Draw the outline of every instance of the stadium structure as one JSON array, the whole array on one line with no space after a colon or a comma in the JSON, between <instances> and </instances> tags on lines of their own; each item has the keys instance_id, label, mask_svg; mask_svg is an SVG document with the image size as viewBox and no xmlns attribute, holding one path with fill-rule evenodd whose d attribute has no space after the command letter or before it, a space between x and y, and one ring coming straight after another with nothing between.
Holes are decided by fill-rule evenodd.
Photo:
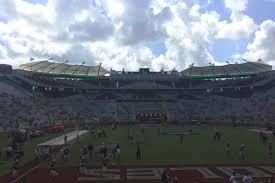
<instances>
[{"instance_id":1,"label":"stadium structure","mask_svg":"<svg viewBox=\"0 0 275 183\"><path fill-rule=\"evenodd\" d=\"M66 182L70 183L99 182L165 182L162 176L166 172L179 176L173 180L185 183L195 182L216 183L226 183L234 170L238 173L239 178L245 173L250 173L256 181L263 180L271 183L270 178L274 176L274 169L275 165L272 161L272 145L275 134L274 128L275 122L275 72L272 67L260 60L253 62L248 61L220 66L210 65L198 68L192 64L186 70L152 71L148 68L141 68L137 71L113 70L108 71L101 65L88 66L83 63L79 65L69 65L68 61L61 63L49 59L44 61L33 61L20 65L19 69L13 69L8 65L0 65L0 153L0 159L3 164L0 168L0 182ZM89 164L84 164L86 171L82 167L89 148ZM141 150L142 158L137 157ZM123 152L120 157L120 146ZM14 150L15 154L9 153ZM243 149L248 147L249 151Z\"/></svg>"},{"instance_id":2,"label":"stadium structure","mask_svg":"<svg viewBox=\"0 0 275 183\"><path fill-rule=\"evenodd\" d=\"M81 97L86 99L81 105L79 101L70 103L71 107L80 112L87 111L93 111L93 115L92 119L98 121L141 122L156 122L165 121L174 122L196 120L205 120L230 122L236 118L246 121L260 121L264 119L263 115L249 111L256 110L256 106L252 104L260 100L268 100L268 98L272 98L267 91L275 85L275 74L271 66L259 60L255 62L234 63L221 66L216 66L212 64L204 67L197 67L193 65L182 71L173 70L167 71L152 72L147 68L141 68L135 72L122 70L118 71L113 70L107 71L101 64L96 66L76 65L70 65L66 62L62 63L53 62L49 60L43 61L32 62L20 65L19 69L14 69L12 73L5 75L5 81L22 88L32 95L56 98L59 100L73 100L73 97ZM265 120L270 122L275 118L271 115L266 115L270 117ZM220 113L215 113L220 108L224 110ZM248 110L244 113L240 110ZM243 100L240 105L240 100ZM252 106L247 109L247 106Z\"/></svg>"}]
</instances>

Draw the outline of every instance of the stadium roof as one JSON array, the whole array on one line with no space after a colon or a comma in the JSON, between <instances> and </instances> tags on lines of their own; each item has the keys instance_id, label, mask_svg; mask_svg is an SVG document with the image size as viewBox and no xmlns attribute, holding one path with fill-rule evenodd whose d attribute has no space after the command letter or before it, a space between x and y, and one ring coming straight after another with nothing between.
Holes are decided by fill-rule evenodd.
<instances>
[{"instance_id":1,"label":"stadium roof","mask_svg":"<svg viewBox=\"0 0 275 183\"><path fill-rule=\"evenodd\" d=\"M247 62L239 64L231 64L220 66L216 66L212 65L203 67L200 67L192 66L187 69L184 70L180 73L185 76L195 78L218 78L235 77L239 77L253 75L262 72L272 70L272 66L266 64L261 61L257 61L259 62Z\"/></svg>"},{"instance_id":2,"label":"stadium roof","mask_svg":"<svg viewBox=\"0 0 275 183\"><path fill-rule=\"evenodd\" d=\"M75 65L70 65L66 63L60 63L45 61L38 61L36 62L32 62L20 65L19 68L22 70L34 72L38 73L42 73L51 75L64 76L85 77L90 77L103 76L109 72L100 65L99 66L95 66Z\"/></svg>"}]
</instances>

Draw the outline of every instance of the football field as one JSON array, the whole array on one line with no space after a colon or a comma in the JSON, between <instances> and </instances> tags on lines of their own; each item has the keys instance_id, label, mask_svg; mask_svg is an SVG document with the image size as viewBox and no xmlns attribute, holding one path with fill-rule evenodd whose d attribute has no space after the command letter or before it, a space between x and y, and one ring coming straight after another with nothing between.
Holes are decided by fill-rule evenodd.
<instances>
[{"instance_id":1,"label":"football field","mask_svg":"<svg viewBox=\"0 0 275 183\"><path fill-rule=\"evenodd\" d=\"M221 140L218 141L213 139L214 132L213 127L208 127L202 128L195 126L171 126L149 125L137 125L135 126L122 126L113 131L110 127L104 127L107 137L96 138L94 134L90 132L84 135L79 138L79 143L70 143L70 157L69 161L63 164L75 165L79 165L80 149L81 145L88 145L92 144L94 147L103 143L107 146L111 164L115 165L119 163L116 160L111 158L112 145L116 143L120 144L121 154L120 164L125 165L149 165L154 164L159 165L198 164L248 164L271 163L268 154L268 145L270 141L274 146L273 138L270 133L267 143L263 145L258 132L251 131L246 128L216 127L221 134ZM239 156L239 152L241 144L245 144L246 148L245 152L246 158L242 161ZM140 143L141 153L141 160L136 160L136 151L137 143ZM226 155L226 146L228 140L230 143L230 156ZM93 157L89 162L90 165L97 165L98 161ZM128 135L132 136L133 140L128 140ZM57 160L59 158L57 154Z\"/></svg>"},{"instance_id":2,"label":"football field","mask_svg":"<svg viewBox=\"0 0 275 183\"><path fill-rule=\"evenodd\" d=\"M101 130L105 130L107 137L97 137L93 129L78 137L78 143L76 139L69 142L69 160L64 162L58 151L54 154L57 164L57 171L61 174L55 178L57 182L96 182L100 181L104 183L115 182L123 183L128 182L160 182L161 173L166 167L170 171L172 175L177 175L182 183L201 182L209 183L211 182L222 183L227 182L232 171L236 171L240 179L246 171L251 174L257 181L266 180L268 181L271 176L275 174L275 167L273 163L274 155L271 160L268 153L269 141L274 146L272 134L268 133L268 139L265 145L262 141L258 131L245 128L221 127L202 127L188 125L184 126L178 126L171 125L167 126L157 125L136 125L132 126L121 126L114 130L109 126L102 127ZM103 143L107 146L110 166L105 174L100 173L101 171L100 160L94 156L88 159L88 169L86 175L79 173L80 153L80 149L82 145L88 146L92 144L95 147ZM49 176L49 164L43 159L41 164L37 166L37 164L24 167L19 171L19 181L21 175L30 182L41 182L41 183L53 181L53 177ZM26 157L29 161L33 156L33 148L39 143L43 143L42 139L36 139L38 140L26 142L28 148L25 152ZM112 157L112 144L119 144L121 151L120 161ZM239 155L241 144L245 144L246 148L245 153L246 157L243 161ZM136 160L136 156L137 144L140 144L141 154L141 160ZM214 140L215 129L221 133L221 140ZM230 144L230 155L226 155L226 145L229 140ZM60 138L65 136L61 134L54 136ZM43 140L49 140L53 139L48 136ZM24 176L30 169L31 172ZM2 180L8 180L4 176ZM45 177L42 181L40 177ZM130 140L128 136L132 137Z\"/></svg>"}]
</instances>

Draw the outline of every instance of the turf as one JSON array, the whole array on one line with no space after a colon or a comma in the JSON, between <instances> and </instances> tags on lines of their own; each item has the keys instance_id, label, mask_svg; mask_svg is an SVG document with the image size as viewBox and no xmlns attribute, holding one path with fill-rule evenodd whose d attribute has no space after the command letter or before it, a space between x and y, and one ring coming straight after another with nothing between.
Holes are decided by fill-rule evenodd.
<instances>
[{"instance_id":1,"label":"turf","mask_svg":"<svg viewBox=\"0 0 275 183\"><path fill-rule=\"evenodd\" d=\"M62 166L71 165L79 165L80 149L81 145L86 145L91 144L96 145L104 142L108 148L108 153L111 154L111 147L113 143L119 143L121 148L121 160L120 164L129 165L147 165L152 164L156 165L191 164L246 164L272 163L268 158L268 145L261 144L259 133L252 132L245 128L241 128L219 127L222 137L221 141L213 141L213 128L208 127L203 129L195 126L178 126L166 127L153 125L155 126L145 126L145 134L141 134L140 126L134 126L130 127L130 133L134 136L135 142L132 143L127 139L129 127L121 127L114 131L112 131L110 127L105 127L108 137L96 139L91 133L84 135L79 138L79 143L74 143L70 144L70 158L68 162L61 162L60 157L56 154L56 159L60 161ZM180 142L180 138L175 135L158 135L158 131L159 127L162 131L176 133L188 132L191 128L193 133L197 133L200 135L185 135L182 145ZM239 148L242 143L246 144L247 148L247 157L244 161L239 158ZM141 149L142 159L139 161L135 159L136 146L136 142L141 142ZM227 139L231 141L231 156L227 157L225 152ZM89 165L97 165L99 164L97 160L93 159L89 161ZM117 164L116 160L111 160L113 164ZM272 137L268 138L272 141L274 147L274 143Z\"/></svg>"},{"instance_id":2,"label":"turf","mask_svg":"<svg viewBox=\"0 0 275 183\"><path fill-rule=\"evenodd\" d=\"M36 146L36 145L40 143L51 139L55 137L57 137L65 133L72 131L74 129L66 129L65 132L61 133L49 134L47 134L41 137L26 141L24 144L24 156L20 164L23 164L29 162L34 159L33 153ZM2 158L0 164L0 175L3 175L8 173L11 171L11 167L13 162L12 160L7 161L2 155ZM0 146L2 151L6 145L10 144L11 140L12 139L8 139L6 135L2 134L0 134Z\"/></svg>"}]
</instances>

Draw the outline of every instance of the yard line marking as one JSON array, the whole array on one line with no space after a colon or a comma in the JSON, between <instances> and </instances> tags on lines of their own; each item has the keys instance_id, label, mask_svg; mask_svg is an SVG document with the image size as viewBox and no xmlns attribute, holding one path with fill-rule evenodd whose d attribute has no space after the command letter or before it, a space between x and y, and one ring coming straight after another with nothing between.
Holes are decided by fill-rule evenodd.
<instances>
[{"instance_id":1,"label":"yard line marking","mask_svg":"<svg viewBox=\"0 0 275 183\"><path fill-rule=\"evenodd\" d=\"M197 171L205 178L221 178L221 177L217 175L212 171L209 168L205 167L178 167L174 168L170 168L170 170L175 171L184 171L188 170Z\"/></svg>"},{"instance_id":2,"label":"yard line marking","mask_svg":"<svg viewBox=\"0 0 275 183\"><path fill-rule=\"evenodd\" d=\"M37 165L28 171L26 172L25 173L14 180L11 181L11 183L15 183L25 176L27 175L36 169L41 165L39 164Z\"/></svg>"}]
</instances>

